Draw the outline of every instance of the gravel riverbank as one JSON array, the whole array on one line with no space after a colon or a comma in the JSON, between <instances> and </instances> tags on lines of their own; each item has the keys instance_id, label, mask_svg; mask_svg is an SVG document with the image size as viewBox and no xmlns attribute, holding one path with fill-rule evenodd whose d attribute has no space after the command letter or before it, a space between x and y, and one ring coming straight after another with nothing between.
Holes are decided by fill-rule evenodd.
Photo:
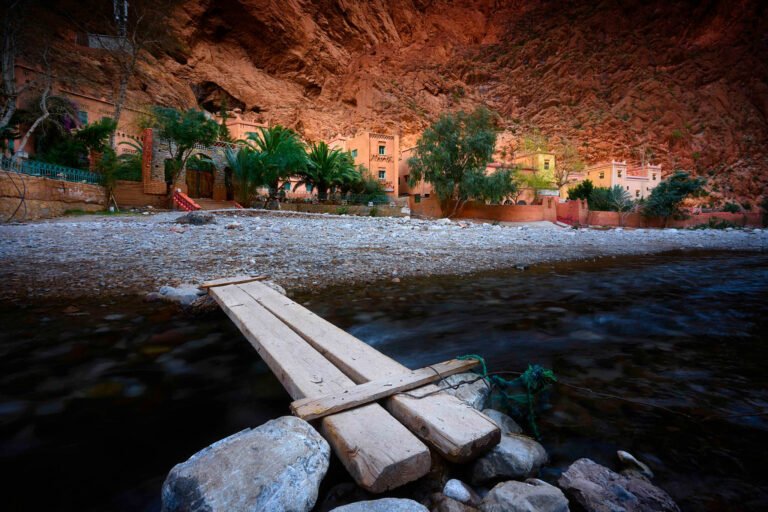
<instances>
[{"instance_id":1,"label":"gravel riverbank","mask_svg":"<svg viewBox=\"0 0 768 512\"><path fill-rule=\"evenodd\" d=\"M33 223L0 226L0 276L4 280L0 298L133 294L154 290L163 285L175 285L240 274L263 274L290 290L344 283L356 284L378 280L437 274L459 274L547 262L610 256L645 254L676 250L768 250L768 230L619 230L572 229L493 225L486 223L417 220L408 218L379 218L244 211L217 215L216 223L198 226L174 223L181 214L172 212L141 216L94 216L72 217Z\"/></svg>"}]
</instances>

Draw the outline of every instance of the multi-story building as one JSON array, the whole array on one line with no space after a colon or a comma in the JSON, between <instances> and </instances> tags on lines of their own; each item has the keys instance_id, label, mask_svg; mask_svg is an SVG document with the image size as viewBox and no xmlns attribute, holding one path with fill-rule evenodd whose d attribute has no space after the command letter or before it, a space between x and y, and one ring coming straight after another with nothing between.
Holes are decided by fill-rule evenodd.
<instances>
[{"instance_id":1,"label":"multi-story building","mask_svg":"<svg viewBox=\"0 0 768 512\"><path fill-rule=\"evenodd\" d=\"M661 165L641 164L628 165L626 161L611 160L588 166L585 172L585 179L589 179L596 187L612 187L618 185L625 189L632 199L646 198L661 180Z\"/></svg>"},{"instance_id":2,"label":"multi-story building","mask_svg":"<svg viewBox=\"0 0 768 512\"><path fill-rule=\"evenodd\" d=\"M398 167L400 154L399 136L367 132L363 132L351 138L337 137L329 142L329 146L351 152L355 165L363 165L372 177L381 182L387 195L391 198L397 198L399 194L399 171Z\"/></svg>"}]
</instances>

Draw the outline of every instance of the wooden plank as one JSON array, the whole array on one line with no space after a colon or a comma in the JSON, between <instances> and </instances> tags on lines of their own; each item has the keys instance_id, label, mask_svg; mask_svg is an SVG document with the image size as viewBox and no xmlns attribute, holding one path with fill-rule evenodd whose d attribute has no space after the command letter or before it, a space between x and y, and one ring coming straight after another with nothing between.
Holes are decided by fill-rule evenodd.
<instances>
[{"instance_id":1,"label":"wooden plank","mask_svg":"<svg viewBox=\"0 0 768 512\"><path fill-rule=\"evenodd\" d=\"M434 382L450 375L467 371L479 364L478 360L459 360L455 359L402 374L401 376L372 381L349 388L341 392L333 393L319 397L302 399L292 402L290 407L293 414L307 421L320 418L335 413L350 409Z\"/></svg>"},{"instance_id":2,"label":"wooden plank","mask_svg":"<svg viewBox=\"0 0 768 512\"><path fill-rule=\"evenodd\" d=\"M378 404L372 404L323 418L320 425L320 431L356 482L362 487L372 492L383 492L419 478L430 470L431 460L428 448ZM234 323L239 328L294 399L322 395L343 390L354 384L349 378L293 331L240 288L246 284L210 288L210 293Z\"/></svg>"},{"instance_id":3,"label":"wooden plank","mask_svg":"<svg viewBox=\"0 0 768 512\"><path fill-rule=\"evenodd\" d=\"M455 462L467 462L499 443L501 434L498 426L484 414L471 408L455 397L446 393L436 393L420 399L397 395L385 400L385 407L402 423L449 460ZM410 371L405 367L377 350L284 296L262 284L254 282L240 286L290 327L356 383L360 383L392 377ZM424 394L438 391L438 386L428 385L418 390Z\"/></svg>"},{"instance_id":4,"label":"wooden plank","mask_svg":"<svg viewBox=\"0 0 768 512\"><path fill-rule=\"evenodd\" d=\"M233 277L217 279L205 282L199 287L203 289L208 289L213 287L245 283L255 281L263 280L267 278L267 276L259 275L261 276L255 276L242 275Z\"/></svg>"}]
</instances>

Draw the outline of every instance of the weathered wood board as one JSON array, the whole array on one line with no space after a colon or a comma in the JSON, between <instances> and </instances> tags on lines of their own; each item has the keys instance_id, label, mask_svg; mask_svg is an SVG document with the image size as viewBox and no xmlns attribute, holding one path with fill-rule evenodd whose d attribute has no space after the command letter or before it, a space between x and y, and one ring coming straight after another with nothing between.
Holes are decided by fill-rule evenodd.
<instances>
[{"instance_id":1,"label":"weathered wood board","mask_svg":"<svg viewBox=\"0 0 768 512\"><path fill-rule=\"evenodd\" d=\"M373 492L383 492L419 478L430 470L431 460L428 448L377 403L325 417L321 421L320 430L351 475L360 486ZM242 289L245 283L210 288L209 292L254 347L294 400L341 391L355 384L322 355Z\"/></svg>"},{"instance_id":2,"label":"weathered wood board","mask_svg":"<svg viewBox=\"0 0 768 512\"><path fill-rule=\"evenodd\" d=\"M457 373L468 371L480 363L476 360L453 360L448 361L380 380L370 381L344 390L313 398L306 398L295 401L290 405L291 411L300 418L308 421L353 408L402 392L417 388Z\"/></svg>"},{"instance_id":3,"label":"weathered wood board","mask_svg":"<svg viewBox=\"0 0 768 512\"><path fill-rule=\"evenodd\" d=\"M454 462L467 462L499 443L501 435L498 426L484 414L468 406L452 395L441 392L419 399L400 394L384 400L385 407L404 425L432 446L447 459ZM388 378L406 373L409 369L286 297L257 281L239 286L247 293L292 329L356 383L360 383ZM421 394L439 390L437 386L429 385L418 389Z\"/></svg>"}]
</instances>

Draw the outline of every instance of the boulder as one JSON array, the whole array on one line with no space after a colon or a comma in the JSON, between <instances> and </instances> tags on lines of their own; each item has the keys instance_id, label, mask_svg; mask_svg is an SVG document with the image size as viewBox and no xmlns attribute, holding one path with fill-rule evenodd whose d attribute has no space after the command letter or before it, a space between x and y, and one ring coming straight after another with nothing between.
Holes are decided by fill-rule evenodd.
<instances>
[{"instance_id":1,"label":"boulder","mask_svg":"<svg viewBox=\"0 0 768 512\"><path fill-rule=\"evenodd\" d=\"M659 512L679 512L679 508L667 493L652 484L644 478L633 476L621 475L587 458L582 458L573 463L559 478L558 484L570 498L579 504L587 512L613 512L619 510L626 512L654 511Z\"/></svg>"},{"instance_id":2,"label":"boulder","mask_svg":"<svg viewBox=\"0 0 768 512\"><path fill-rule=\"evenodd\" d=\"M624 469L620 472L626 476L642 476L649 479L651 479L655 476L649 466L639 460L628 452L619 450L617 451L617 455L624 468Z\"/></svg>"},{"instance_id":3,"label":"boulder","mask_svg":"<svg viewBox=\"0 0 768 512\"><path fill-rule=\"evenodd\" d=\"M476 484L499 479L520 479L535 476L541 466L547 462L548 456L544 448L532 438L519 434L503 434L500 443L489 452L475 461L471 469L472 483Z\"/></svg>"},{"instance_id":4,"label":"boulder","mask_svg":"<svg viewBox=\"0 0 768 512\"><path fill-rule=\"evenodd\" d=\"M480 507L481 512L569 512L568 500L560 489L537 479L530 479L525 482L511 481L501 483L495 486L484 499Z\"/></svg>"},{"instance_id":5,"label":"boulder","mask_svg":"<svg viewBox=\"0 0 768 512\"><path fill-rule=\"evenodd\" d=\"M173 302L185 307L190 305L201 296L206 294L206 292L192 285L183 285L178 287L164 286L159 289L160 299L167 302Z\"/></svg>"},{"instance_id":6,"label":"boulder","mask_svg":"<svg viewBox=\"0 0 768 512\"><path fill-rule=\"evenodd\" d=\"M182 512L255 511L270 510L307 512L312 509L317 498L319 485L329 466L330 450L328 443L306 422L295 417L289 416L272 420L256 428L242 431L205 448L171 470L162 487L162 512Z\"/></svg>"},{"instance_id":7,"label":"boulder","mask_svg":"<svg viewBox=\"0 0 768 512\"><path fill-rule=\"evenodd\" d=\"M192 211L176 219L176 224L203 225L208 224L212 224L216 223L216 219L214 215L210 213L201 211Z\"/></svg>"},{"instance_id":8,"label":"boulder","mask_svg":"<svg viewBox=\"0 0 768 512\"><path fill-rule=\"evenodd\" d=\"M461 373L446 377L439 385L442 388L446 388L445 392L455 396L475 409L482 411L484 408L490 394L490 387L478 374L472 373ZM470 383L458 385L463 381L469 381ZM456 389L448 386L458 386Z\"/></svg>"},{"instance_id":9,"label":"boulder","mask_svg":"<svg viewBox=\"0 0 768 512\"><path fill-rule=\"evenodd\" d=\"M494 409L485 409L481 411L498 425L502 434L510 433L519 434L523 432L522 428L516 423L514 419L503 413Z\"/></svg>"},{"instance_id":10,"label":"boulder","mask_svg":"<svg viewBox=\"0 0 768 512\"><path fill-rule=\"evenodd\" d=\"M435 493L431 498L430 512L479 512L479 509L470 505L460 502L441 493Z\"/></svg>"},{"instance_id":11,"label":"boulder","mask_svg":"<svg viewBox=\"0 0 768 512\"><path fill-rule=\"evenodd\" d=\"M463 482L457 479L450 479L445 485L443 489L443 494L447 497L465 504L476 506L481 502L481 498L473 489Z\"/></svg>"},{"instance_id":12,"label":"boulder","mask_svg":"<svg viewBox=\"0 0 768 512\"><path fill-rule=\"evenodd\" d=\"M384 499L357 502L332 509L330 512L430 512L427 508L415 501L407 499L389 498L382 498Z\"/></svg>"}]
</instances>

